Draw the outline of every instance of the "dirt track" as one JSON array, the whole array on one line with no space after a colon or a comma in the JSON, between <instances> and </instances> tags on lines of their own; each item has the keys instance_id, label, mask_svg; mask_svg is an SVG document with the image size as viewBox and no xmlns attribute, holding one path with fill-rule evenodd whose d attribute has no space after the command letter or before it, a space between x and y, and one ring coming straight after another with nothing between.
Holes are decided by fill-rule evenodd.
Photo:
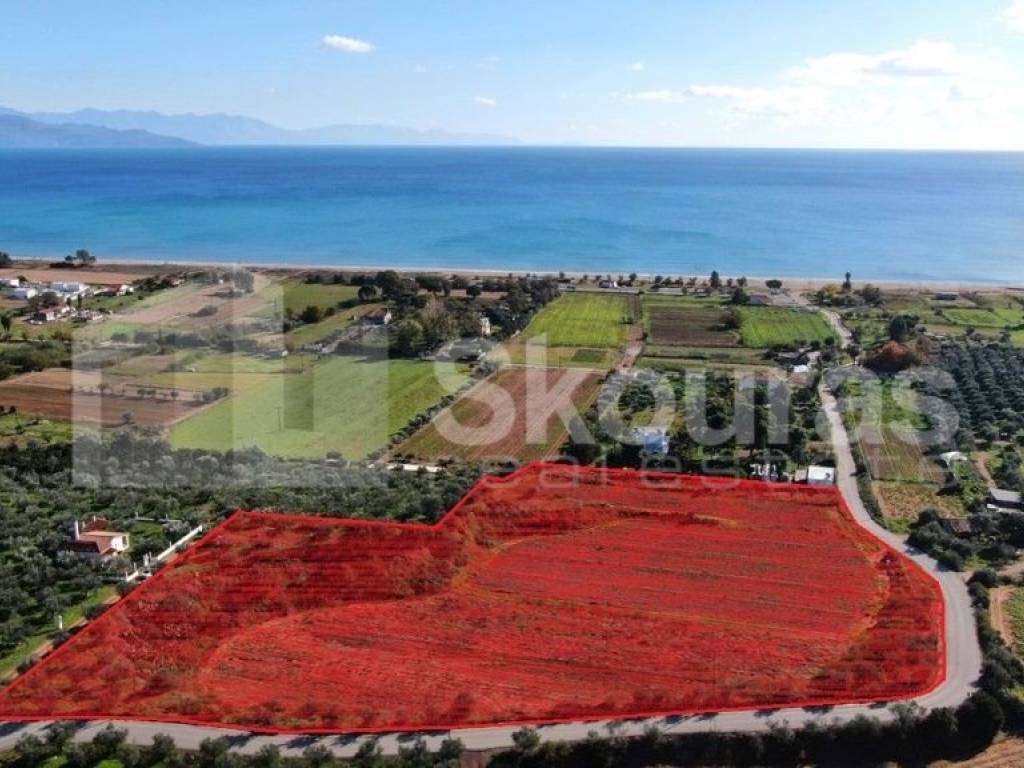
<instances>
[{"instance_id":1,"label":"dirt track","mask_svg":"<svg viewBox=\"0 0 1024 768\"><path fill-rule=\"evenodd\" d=\"M998 631L1008 646L1013 647L1014 639L1012 628L1005 610L1005 604L1012 594L1014 587L1002 586L990 591L990 619L994 628Z\"/></svg>"}]
</instances>

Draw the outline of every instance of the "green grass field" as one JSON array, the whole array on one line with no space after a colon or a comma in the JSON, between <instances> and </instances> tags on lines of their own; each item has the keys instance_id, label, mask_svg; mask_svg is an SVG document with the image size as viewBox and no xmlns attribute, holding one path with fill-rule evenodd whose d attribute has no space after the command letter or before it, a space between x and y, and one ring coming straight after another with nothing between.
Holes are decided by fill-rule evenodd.
<instances>
[{"instance_id":1,"label":"green grass field","mask_svg":"<svg viewBox=\"0 0 1024 768\"><path fill-rule=\"evenodd\" d=\"M626 296L602 294L568 293L545 306L533 319L521 336L525 339L532 339L546 334L548 346L607 348L621 347L626 341L630 319L628 303Z\"/></svg>"},{"instance_id":2,"label":"green grass field","mask_svg":"<svg viewBox=\"0 0 1024 768\"><path fill-rule=\"evenodd\" d=\"M281 284L281 291L283 299L284 311L290 310L296 313L300 312L308 306L316 306L323 310L332 307L336 307L339 303L357 300L358 287L349 285L329 283L306 283L301 280L287 280Z\"/></svg>"},{"instance_id":3,"label":"green grass field","mask_svg":"<svg viewBox=\"0 0 1024 768\"><path fill-rule=\"evenodd\" d=\"M617 351L609 348L565 347L544 346L542 358L527 360L526 345L521 343L505 343L497 347L488 354L488 361L501 365L511 364L516 365L532 364L555 368L566 367L591 368L605 370L612 367L620 356Z\"/></svg>"},{"instance_id":4,"label":"green grass field","mask_svg":"<svg viewBox=\"0 0 1024 768\"><path fill-rule=\"evenodd\" d=\"M648 359L671 360L687 359L693 361L710 361L737 364L764 365L772 365L764 358L764 351L759 349L750 349L743 347L718 347L645 345L643 357Z\"/></svg>"},{"instance_id":5,"label":"green grass field","mask_svg":"<svg viewBox=\"0 0 1024 768\"><path fill-rule=\"evenodd\" d=\"M436 378L433 364L409 360L366 360L354 357L336 357L297 372L277 375L174 426L169 437L173 447L221 450L257 447L269 454L292 458L318 458L334 451L349 459L360 459L387 445L390 436L465 382L465 372L459 371L444 387Z\"/></svg>"},{"instance_id":6,"label":"green grass field","mask_svg":"<svg viewBox=\"0 0 1024 768\"><path fill-rule=\"evenodd\" d=\"M317 323L298 326L285 335L285 342L287 346L297 348L309 344L314 344L333 335L347 328L356 320L383 306L379 303L369 303L355 306L351 308L340 309L333 315Z\"/></svg>"},{"instance_id":7,"label":"green grass field","mask_svg":"<svg viewBox=\"0 0 1024 768\"><path fill-rule=\"evenodd\" d=\"M312 365L312 358L304 355L292 355L285 359L268 359L237 353L214 353L183 351L168 355L153 355L134 358L107 370L107 375L125 378L137 386L171 387L203 391L225 386L234 394L251 391L289 372L299 371Z\"/></svg>"},{"instance_id":8,"label":"green grass field","mask_svg":"<svg viewBox=\"0 0 1024 768\"><path fill-rule=\"evenodd\" d=\"M18 414L5 414L0 417L0 445L12 445L23 446L32 441L48 444L53 443L69 442L73 437L72 423L64 421L54 421Z\"/></svg>"},{"instance_id":9,"label":"green grass field","mask_svg":"<svg viewBox=\"0 0 1024 768\"><path fill-rule=\"evenodd\" d=\"M824 343L828 339L834 337L834 332L824 317L818 313L794 310L763 307L745 307L740 310L742 320L740 330L741 339L744 346L755 348L767 348L777 346L793 346L810 343L816 341Z\"/></svg>"},{"instance_id":10,"label":"green grass field","mask_svg":"<svg viewBox=\"0 0 1024 768\"><path fill-rule=\"evenodd\" d=\"M955 323L959 325L983 328L994 328L1015 327L1024 323L1024 309L1015 303L1009 304L1000 302L995 304L990 308L980 308L976 309L964 308L953 308L945 310L944 314Z\"/></svg>"},{"instance_id":11,"label":"green grass field","mask_svg":"<svg viewBox=\"0 0 1024 768\"><path fill-rule=\"evenodd\" d=\"M1011 631L1014 639L1013 650L1020 658L1024 659L1024 588L1018 587L1013 592L1005 604L1005 608L1009 617Z\"/></svg>"},{"instance_id":12,"label":"green grass field","mask_svg":"<svg viewBox=\"0 0 1024 768\"><path fill-rule=\"evenodd\" d=\"M675 358L651 357L641 356L636 363L636 368L679 373L708 371L731 372L753 372L775 370L779 370L771 365L716 359L706 359L690 357Z\"/></svg>"}]
</instances>

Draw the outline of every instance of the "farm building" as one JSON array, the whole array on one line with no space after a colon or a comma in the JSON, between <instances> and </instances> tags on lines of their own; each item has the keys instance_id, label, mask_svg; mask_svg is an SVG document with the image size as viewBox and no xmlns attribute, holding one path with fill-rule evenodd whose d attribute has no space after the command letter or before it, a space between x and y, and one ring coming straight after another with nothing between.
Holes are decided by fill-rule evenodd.
<instances>
[{"instance_id":1,"label":"farm building","mask_svg":"<svg viewBox=\"0 0 1024 768\"><path fill-rule=\"evenodd\" d=\"M75 519L73 538L67 545L67 549L84 559L95 560L104 560L122 553L128 549L131 537L126 533L112 530L113 526L111 522L102 518L94 517L83 526Z\"/></svg>"},{"instance_id":2,"label":"farm building","mask_svg":"<svg viewBox=\"0 0 1024 768\"><path fill-rule=\"evenodd\" d=\"M15 288L10 295L11 298L17 300L26 301L38 295L38 290L34 287L25 285Z\"/></svg>"},{"instance_id":3,"label":"farm building","mask_svg":"<svg viewBox=\"0 0 1024 768\"><path fill-rule=\"evenodd\" d=\"M33 313L31 317L31 322L36 323L43 324L57 321L64 315L64 308L50 307L40 309Z\"/></svg>"},{"instance_id":4,"label":"farm building","mask_svg":"<svg viewBox=\"0 0 1024 768\"><path fill-rule=\"evenodd\" d=\"M75 299L79 296L86 295L91 287L83 283L71 281L56 281L50 283L50 290L66 301Z\"/></svg>"},{"instance_id":5,"label":"farm building","mask_svg":"<svg viewBox=\"0 0 1024 768\"><path fill-rule=\"evenodd\" d=\"M392 317L392 312L386 308L381 308L367 315L367 321L373 325L384 326L390 324Z\"/></svg>"},{"instance_id":6,"label":"farm building","mask_svg":"<svg viewBox=\"0 0 1024 768\"><path fill-rule=\"evenodd\" d=\"M1006 512L1024 511L1024 503L1021 492L996 488L990 488L989 493L989 500L988 506L995 511Z\"/></svg>"},{"instance_id":7,"label":"farm building","mask_svg":"<svg viewBox=\"0 0 1024 768\"><path fill-rule=\"evenodd\" d=\"M818 486L827 486L835 484L836 476L836 470L834 467L811 465L806 470L805 482L809 485Z\"/></svg>"}]
</instances>

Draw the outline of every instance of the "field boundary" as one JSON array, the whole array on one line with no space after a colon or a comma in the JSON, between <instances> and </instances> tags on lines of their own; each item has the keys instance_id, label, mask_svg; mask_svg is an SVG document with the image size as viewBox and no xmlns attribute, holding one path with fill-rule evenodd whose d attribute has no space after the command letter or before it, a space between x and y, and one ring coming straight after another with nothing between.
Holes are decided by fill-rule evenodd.
<instances>
[{"instance_id":1,"label":"field boundary","mask_svg":"<svg viewBox=\"0 0 1024 768\"><path fill-rule=\"evenodd\" d=\"M529 472L568 468L612 479L624 477L704 483L707 490L757 489L831 498L838 502L837 508L846 519L876 542L884 552L927 577L935 591L930 612L938 619L940 664L930 686L911 695L897 695L788 701L780 703L778 707L795 708L830 707L859 704L911 701L930 694L946 682L948 670L945 599L940 581L911 558L894 548L859 523L837 487L816 487L705 475L683 475L676 473L620 468L593 467L537 461L523 465L506 476L486 475L434 524L427 524L289 514L257 510L238 510L214 527L172 565L158 572L7 686L6 691L15 690L40 673L47 663L73 650L78 638L97 629L142 597L172 571L186 564L219 539L234 522L244 517L272 520L286 519L322 527L365 528L384 528L394 530L437 530L445 527L475 496L478 490L490 485L511 483ZM127 716L107 713L84 713L68 717L12 715L0 711L0 722L47 722L55 720L133 722L179 724L260 734L318 735L417 732L425 733L535 725L552 725L609 720L621 721L732 712L757 712L773 710L773 704L766 703L756 707L738 706L603 713L547 718L531 718L483 723L458 722L422 724L400 724L345 728L313 728L279 727L210 721L184 716Z\"/></svg>"}]
</instances>

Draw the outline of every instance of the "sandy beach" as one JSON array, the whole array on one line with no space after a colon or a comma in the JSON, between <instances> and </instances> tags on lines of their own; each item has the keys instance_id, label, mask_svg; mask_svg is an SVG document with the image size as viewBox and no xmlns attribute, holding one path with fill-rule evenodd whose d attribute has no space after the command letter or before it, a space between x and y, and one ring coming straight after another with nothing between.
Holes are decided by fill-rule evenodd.
<instances>
[{"instance_id":1,"label":"sandy beach","mask_svg":"<svg viewBox=\"0 0 1024 768\"><path fill-rule=\"evenodd\" d=\"M111 273L126 277L171 273L187 269L215 268L230 269L245 269L256 272L282 275L315 272L373 273L383 270L390 270L407 275L425 274L446 276L457 275L472 278L530 275L549 277L563 276L576 281L586 277L593 279L606 276L607 272L474 269L435 267L423 268L354 264L247 264L243 262L174 260L161 262L142 260L119 259L109 262L101 261L93 266L63 270L50 266L59 262L59 257L52 258L16 258L10 267L0 270L0 277L13 276L20 271L45 271L48 275L39 279L50 280L81 279L88 283L86 276L91 273L102 273L109 281ZM855 285L872 284L891 291L925 289L941 291L1003 291L1024 292L1024 283L994 280L989 282L948 280L940 281L923 280L915 281L859 278L855 272L851 277ZM844 274L834 276L779 277L785 288L799 292L815 291L827 285L842 284ZM746 277L750 288L756 289L775 275L735 275L720 271L722 280ZM662 273L661 277L674 280L695 278L699 281L707 279L715 267L710 265L707 273ZM655 280L656 274L636 272L639 281L650 284ZM611 273L613 279L630 273Z\"/></svg>"}]
</instances>

